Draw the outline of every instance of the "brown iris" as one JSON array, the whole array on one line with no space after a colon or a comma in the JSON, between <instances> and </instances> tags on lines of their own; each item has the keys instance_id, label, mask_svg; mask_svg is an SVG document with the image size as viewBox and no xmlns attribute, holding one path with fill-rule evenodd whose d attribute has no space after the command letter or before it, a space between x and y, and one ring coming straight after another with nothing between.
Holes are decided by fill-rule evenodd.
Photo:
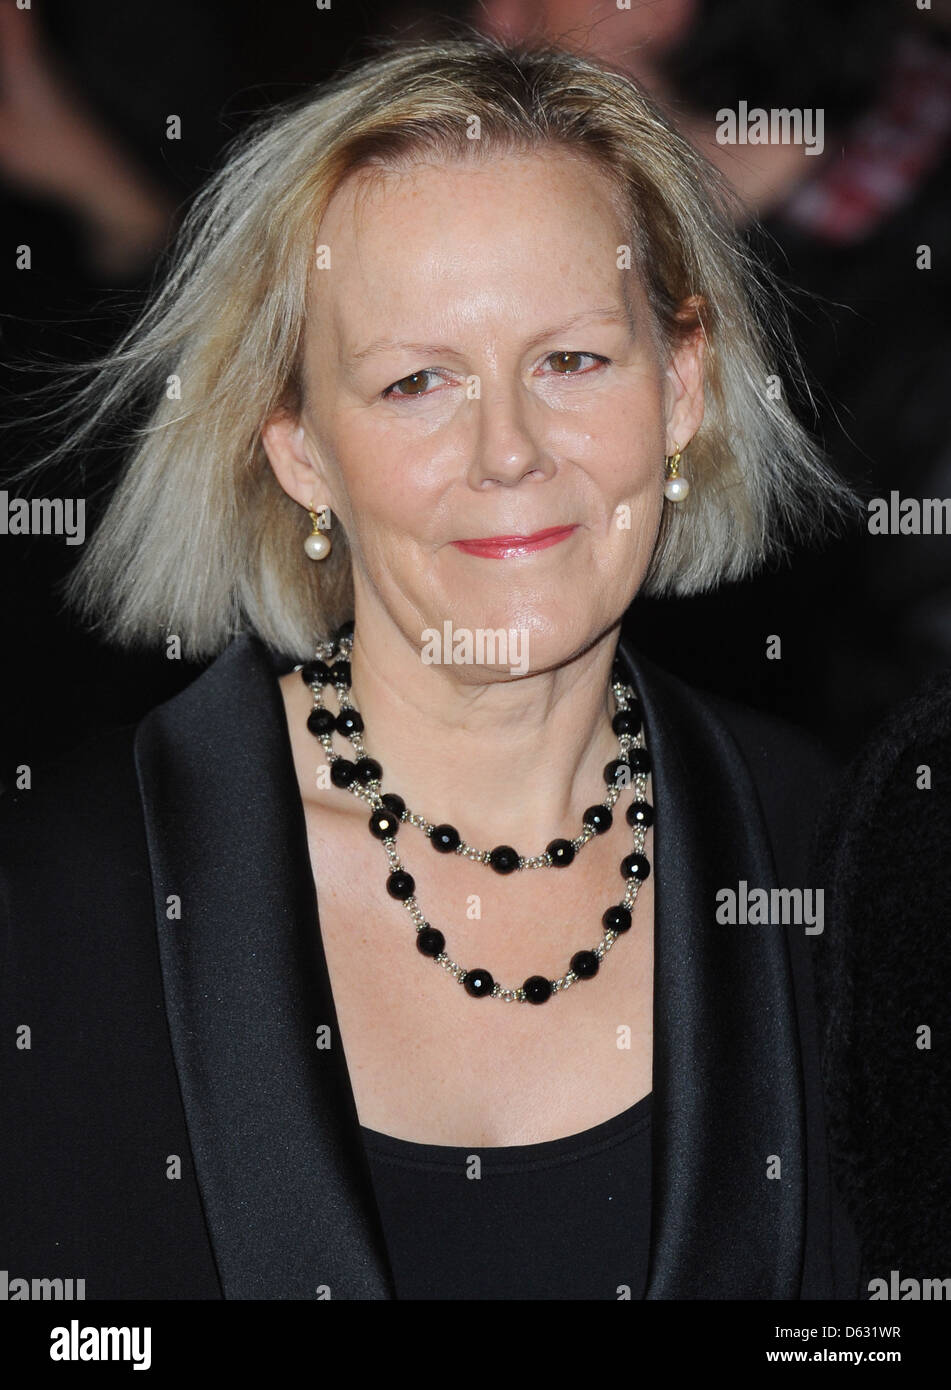
<instances>
[{"instance_id":1,"label":"brown iris","mask_svg":"<svg viewBox=\"0 0 951 1390\"><path fill-rule=\"evenodd\" d=\"M395 383L395 386L400 388L398 394L420 394L424 393L428 376L428 372L417 372L406 377ZM416 383L421 387L419 391L412 390L408 392L404 389L407 383Z\"/></svg>"},{"instance_id":2,"label":"brown iris","mask_svg":"<svg viewBox=\"0 0 951 1390\"><path fill-rule=\"evenodd\" d=\"M565 367L566 373L574 372L579 369L580 360L584 355L583 353L566 351L554 354L550 360L554 363L559 363ZM570 364L573 360L577 365L573 366Z\"/></svg>"}]
</instances>

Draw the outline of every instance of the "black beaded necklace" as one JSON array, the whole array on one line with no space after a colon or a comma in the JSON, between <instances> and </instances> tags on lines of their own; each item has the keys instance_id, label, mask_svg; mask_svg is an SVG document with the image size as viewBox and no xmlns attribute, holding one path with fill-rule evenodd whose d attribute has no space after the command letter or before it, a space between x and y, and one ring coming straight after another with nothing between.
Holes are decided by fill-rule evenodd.
<instances>
[{"instance_id":1,"label":"black beaded necklace","mask_svg":"<svg viewBox=\"0 0 951 1390\"><path fill-rule=\"evenodd\" d=\"M553 839L542 854L525 858L509 845L482 851L466 843L455 828L447 823L435 824L409 810L401 796L382 792L383 769L378 761L368 756L363 741L364 721L350 701L350 663L354 624L345 623L332 640L318 644L315 657L298 668L315 699L306 725L323 747L330 765L330 783L366 801L372 808L368 823L371 835L380 841L389 861L387 892L406 907L416 927L416 947L461 983L470 997L494 997L509 1002L543 1003L578 980L593 978L618 936L631 928L633 906L641 884L650 875L650 864L643 852L647 830L653 822L653 808L646 799L650 757L644 746L640 703L615 662L611 686L617 708L611 724L619 743L619 756L604 767L606 791L603 803L584 811L582 832L572 840ZM531 868L568 867L581 847L613 825L612 810L624 786L634 784L635 798L625 815L634 837L634 851L621 860L620 873L626 884L622 902L607 908L602 917L603 935L595 948L576 951L565 974L553 981L541 975L530 976L521 987L511 989L500 986L486 969L460 967L445 951L445 935L426 920L415 898L415 880L404 868L396 850L396 834L404 822L423 831L439 853L454 853L504 874ZM334 731L348 739L357 758L348 760L335 752L332 741ZM336 715L323 704L322 690L333 686L340 705Z\"/></svg>"}]
</instances>

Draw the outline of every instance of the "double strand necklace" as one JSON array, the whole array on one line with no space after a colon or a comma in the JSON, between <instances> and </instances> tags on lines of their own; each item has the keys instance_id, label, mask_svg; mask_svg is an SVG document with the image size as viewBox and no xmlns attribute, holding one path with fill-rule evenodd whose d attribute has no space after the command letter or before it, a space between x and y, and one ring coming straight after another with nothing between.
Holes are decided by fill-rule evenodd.
<instances>
[{"instance_id":1,"label":"double strand necklace","mask_svg":"<svg viewBox=\"0 0 951 1390\"><path fill-rule=\"evenodd\" d=\"M611 725L618 739L618 756L604 767L606 790L603 802L584 811L581 832L572 839L553 839L542 854L523 856L506 844L487 851L468 844L450 823L435 823L409 809L400 795L382 792L383 770L379 762L368 755L363 740L364 720L351 702L351 656L354 624L345 623L332 640L317 644L315 657L298 668L305 684L311 689L314 702L306 726L326 751L332 785L364 800L372 808L367 827L386 853L389 869L386 885L389 895L403 903L414 923L418 952L444 968L473 998L492 997L505 1001L541 1004L579 980L592 979L615 941L632 926L632 910L640 887L650 874L650 864L644 853L646 834L654 819L653 807L646 799L651 760L644 743L642 714L638 698L615 663L611 679L616 709ZM596 947L575 952L567 972L555 979L533 974L518 988L504 988L483 968L463 968L447 954L444 934L427 921L415 897L415 879L405 870L396 848L396 835L403 823L422 831L438 853L454 853L503 875L526 869L566 868L591 839L608 831L613 823L612 810L625 786L633 784L635 796L625 815L633 833L634 849L620 863L620 874L626 885L621 902L607 908L601 919L602 935ZM333 747L334 732L349 739L355 758L340 756ZM339 707L336 714L323 703L323 690L328 686L335 690Z\"/></svg>"}]
</instances>

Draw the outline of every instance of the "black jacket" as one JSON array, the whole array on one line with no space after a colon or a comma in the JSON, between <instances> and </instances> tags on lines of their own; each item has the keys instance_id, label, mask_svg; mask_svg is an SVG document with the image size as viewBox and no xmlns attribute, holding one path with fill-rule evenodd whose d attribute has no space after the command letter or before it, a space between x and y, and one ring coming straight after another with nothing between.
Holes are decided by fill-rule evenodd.
<instances>
[{"instance_id":1,"label":"black jacket","mask_svg":"<svg viewBox=\"0 0 951 1390\"><path fill-rule=\"evenodd\" d=\"M324 1285L335 1299L387 1299L393 1291L322 950L303 814L276 677L283 664L253 637L243 635L190 687L133 726L96 738L58 769L0 800L0 844L6 919L3 938L0 1264L11 1276L85 1278L87 1298L309 1299ZM719 888L815 887L810 860L813 824L837 773L810 737L783 723L694 690L621 644L642 703L655 787L655 1021L652 1116L653 1174L648 1299L857 1297L857 1254L829 1178L811 967L804 926L718 924L714 916ZM330 1024L332 1047L315 1048L316 1029ZM781 1159L781 1179L767 1177L771 1155Z\"/></svg>"}]
</instances>

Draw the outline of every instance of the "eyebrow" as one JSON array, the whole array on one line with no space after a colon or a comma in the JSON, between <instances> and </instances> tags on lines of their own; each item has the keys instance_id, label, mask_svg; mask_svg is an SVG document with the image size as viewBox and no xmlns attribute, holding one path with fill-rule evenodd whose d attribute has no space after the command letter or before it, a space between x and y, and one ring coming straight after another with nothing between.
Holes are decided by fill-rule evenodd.
<instances>
[{"instance_id":1,"label":"eyebrow","mask_svg":"<svg viewBox=\"0 0 951 1390\"><path fill-rule=\"evenodd\" d=\"M627 308L620 309L614 306L604 309L597 309L581 313L553 326L547 328L532 337L525 345L528 350L548 339L586 323L601 322L626 323L634 331L633 316ZM348 364L355 365L373 356L392 350L407 350L423 356L449 354L455 355L458 350L446 344L379 339L348 355Z\"/></svg>"}]
</instances>

